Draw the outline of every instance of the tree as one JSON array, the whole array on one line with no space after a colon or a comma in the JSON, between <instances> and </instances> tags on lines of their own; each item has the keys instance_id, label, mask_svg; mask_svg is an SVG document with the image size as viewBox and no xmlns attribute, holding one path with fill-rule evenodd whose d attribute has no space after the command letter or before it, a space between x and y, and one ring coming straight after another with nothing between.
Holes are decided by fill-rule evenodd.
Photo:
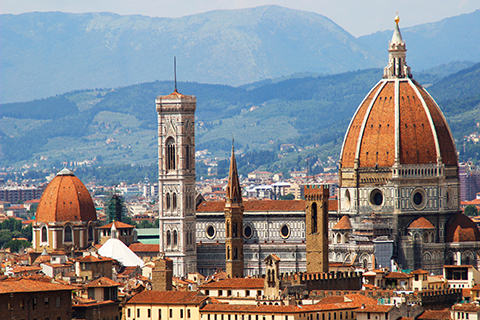
<instances>
[{"instance_id":1,"label":"tree","mask_svg":"<svg viewBox=\"0 0 480 320\"><path fill-rule=\"evenodd\" d=\"M27 248L32 246L31 242L23 240L11 240L5 244L5 248L10 248L11 252L18 252L22 249Z\"/></svg>"},{"instance_id":2,"label":"tree","mask_svg":"<svg viewBox=\"0 0 480 320\"><path fill-rule=\"evenodd\" d=\"M144 229L142 228L154 228L154 225L147 220L143 220L139 223L138 228Z\"/></svg>"},{"instance_id":3,"label":"tree","mask_svg":"<svg viewBox=\"0 0 480 320\"><path fill-rule=\"evenodd\" d=\"M289 194L280 197L279 200L294 200L295 198L295 196L291 193L287 193Z\"/></svg>"},{"instance_id":4,"label":"tree","mask_svg":"<svg viewBox=\"0 0 480 320\"><path fill-rule=\"evenodd\" d=\"M468 216L477 216L478 214L478 210L476 206L472 205L468 205L465 209L464 214Z\"/></svg>"}]
</instances>

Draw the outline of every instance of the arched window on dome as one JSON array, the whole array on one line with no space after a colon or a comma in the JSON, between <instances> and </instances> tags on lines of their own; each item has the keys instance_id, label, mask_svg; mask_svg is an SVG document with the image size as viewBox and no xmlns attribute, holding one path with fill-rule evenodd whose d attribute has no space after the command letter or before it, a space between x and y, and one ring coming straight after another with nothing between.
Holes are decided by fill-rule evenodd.
<instances>
[{"instance_id":1,"label":"arched window on dome","mask_svg":"<svg viewBox=\"0 0 480 320\"><path fill-rule=\"evenodd\" d=\"M64 242L72 242L72 230L71 226L69 226L67 225L64 229Z\"/></svg>"},{"instance_id":2,"label":"arched window on dome","mask_svg":"<svg viewBox=\"0 0 480 320\"><path fill-rule=\"evenodd\" d=\"M317 205L314 201L312 204L311 213L311 233L316 233L317 231Z\"/></svg>"},{"instance_id":3,"label":"arched window on dome","mask_svg":"<svg viewBox=\"0 0 480 320\"><path fill-rule=\"evenodd\" d=\"M175 162L176 156L175 147L175 143L174 139L170 137L170 138L167 139L166 146L166 170L168 171L175 170L176 165Z\"/></svg>"},{"instance_id":4,"label":"arched window on dome","mask_svg":"<svg viewBox=\"0 0 480 320\"><path fill-rule=\"evenodd\" d=\"M41 242L48 242L48 231L46 226L43 226L41 229Z\"/></svg>"},{"instance_id":5,"label":"arched window on dome","mask_svg":"<svg viewBox=\"0 0 480 320\"><path fill-rule=\"evenodd\" d=\"M169 230L167 230L166 235L166 243L167 247L170 247L171 245L171 234Z\"/></svg>"},{"instance_id":6,"label":"arched window on dome","mask_svg":"<svg viewBox=\"0 0 480 320\"><path fill-rule=\"evenodd\" d=\"M94 226L90 225L88 227L88 242L93 242L94 240L93 227Z\"/></svg>"},{"instance_id":7,"label":"arched window on dome","mask_svg":"<svg viewBox=\"0 0 480 320\"><path fill-rule=\"evenodd\" d=\"M177 232L175 229L173 232L173 246L175 249L178 245Z\"/></svg>"}]
</instances>

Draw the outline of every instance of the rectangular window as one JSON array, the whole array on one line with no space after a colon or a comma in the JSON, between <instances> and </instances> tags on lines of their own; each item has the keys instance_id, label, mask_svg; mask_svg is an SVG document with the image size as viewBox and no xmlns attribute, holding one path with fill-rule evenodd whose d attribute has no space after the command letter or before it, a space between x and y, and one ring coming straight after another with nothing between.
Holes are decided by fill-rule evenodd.
<instances>
[{"instance_id":1,"label":"rectangular window","mask_svg":"<svg viewBox=\"0 0 480 320\"><path fill-rule=\"evenodd\" d=\"M367 319L371 319L370 313L368 311L367 314Z\"/></svg>"},{"instance_id":2,"label":"rectangular window","mask_svg":"<svg viewBox=\"0 0 480 320\"><path fill-rule=\"evenodd\" d=\"M56 297L56 307L59 308L61 307L61 298L60 297Z\"/></svg>"},{"instance_id":3,"label":"rectangular window","mask_svg":"<svg viewBox=\"0 0 480 320\"><path fill-rule=\"evenodd\" d=\"M227 296L231 296L232 294L231 290L228 290L227 292Z\"/></svg>"},{"instance_id":4,"label":"rectangular window","mask_svg":"<svg viewBox=\"0 0 480 320\"><path fill-rule=\"evenodd\" d=\"M37 309L37 303L36 298L33 298L32 303L32 309L35 310Z\"/></svg>"},{"instance_id":5,"label":"rectangular window","mask_svg":"<svg viewBox=\"0 0 480 320\"><path fill-rule=\"evenodd\" d=\"M183 318L183 311L185 310L181 309L180 310L180 318Z\"/></svg>"},{"instance_id":6,"label":"rectangular window","mask_svg":"<svg viewBox=\"0 0 480 320\"><path fill-rule=\"evenodd\" d=\"M171 309L169 310L170 314L170 318L174 317L173 316L173 309Z\"/></svg>"},{"instance_id":7,"label":"rectangular window","mask_svg":"<svg viewBox=\"0 0 480 320\"><path fill-rule=\"evenodd\" d=\"M245 292L246 297L249 297L250 295L250 290L246 290L246 294Z\"/></svg>"},{"instance_id":8,"label":"rectangular window","mask_svg":"<svg viewBox=\"0 0 480 320\"><path fill-rule=\"evenodd\" d=\"M191 309L187 309L187 318L191 318ZM223 314L222 316L222 320L223 320Z\"/></svg>"},{"instance_id":9,"label":"rectangular window","mask_svg":"<svg viewBox=\"0 0 480 320\"><path fill-rule=\"evenodd\" d=\"M223 290L219 290L218 292L218 296L222 296L223 294Z\"/></svg>"},{"instance_id":10,"label":"rectangular window","mask_svg":"<svg viewBox=\"0 0 480 320\"><path fill-rule=\"evenodd\" d=\"M141 312L139 311L142 309L138 308L137 311L137 317L140 317Z\"/></svg>"},{"instance_id":11,"label":"rectangular window","mask_svg":"<svg viewBox=\"0 0 480 320\"><path fill-rule=\"evenodd\" d=\"M128 308L127 311L127 317L129 317L130 319L131 315L131 308Z\"/></svg>"},{"instance_id":12,"label":"rectangular window","mask_svg":"<svg viewBox=\"0 0 480 320\"><path fill-rule=\"evenodd\" d=\"M151 316L151 309L147 309L147 317L150 318Z\"/></svg>"},{"instance_id":13,"label":"rectangular window","mask_svg":"<svg viewBox=\"0 0 480 320\"><path fill-rule=\"evenodd\" d=\"M160 308L158 311L158 318L159 320L162 319L162 311Z\"/></svg>"}]
</instances>

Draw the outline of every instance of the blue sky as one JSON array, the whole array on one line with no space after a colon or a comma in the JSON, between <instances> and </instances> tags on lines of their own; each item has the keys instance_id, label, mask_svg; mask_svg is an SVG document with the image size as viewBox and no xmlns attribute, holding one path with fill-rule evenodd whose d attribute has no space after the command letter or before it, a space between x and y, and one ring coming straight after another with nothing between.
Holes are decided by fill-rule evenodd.
<instances>
[{"instance_id":1,"label":"blue sky","mask_svg":"<svg viewBox=\"0 0 480 320\"><path fill-rule=\"evenodd\" d=\"M124 15L137 14L159 17L177 17L221 9L233 9L254 7L262 5L275 4L294 9L313 12L326 16L355 36L359 36L383 30L393 29L393 19L397 10L401 19L400 24L403 28L424 23L433 22L449 17L472 12L480 8L480 0L330 0L192 0L40 0L0 0L0 13L10 13L17 14L27 12L40 11L87 12L112 12Z\"/></svg>"}]
</instances>

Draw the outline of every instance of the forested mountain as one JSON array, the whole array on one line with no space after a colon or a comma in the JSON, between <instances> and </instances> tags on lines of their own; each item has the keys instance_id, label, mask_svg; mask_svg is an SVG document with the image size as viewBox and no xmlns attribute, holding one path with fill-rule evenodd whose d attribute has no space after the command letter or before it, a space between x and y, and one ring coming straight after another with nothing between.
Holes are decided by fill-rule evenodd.
<instances>
[{"instance_id":1,"label":"forested mountain","mask_svg":"<svg viewBox=\"0 0 480 320\"><path fill-rule=\"evenodd\" d=\"M347 126L357 107L367 93L382 77L382 69L369 69L326 76L295 77L253 84L240 87L182 82L178 84L179 92L186 94L193 94L197 96L196 151L207 149L216 156L228 156L233 136L237 149L244 154L250 154L248 162L256 167L266 166L271 170L279 167L290 168L293 160L299 167L306 157L337 157ZM64 161L80 161L96 159L98 164L155 164L157 154L157 116L155 108L155 97L160 94L165 95L173 92L173 82L158 81L113 89L74 91L50 98L23 103L0 104L0 160L2 164L19 166L36 162L47 166ZM480 63L436 81L428 89L444 111L458 144L463 142L463 136L477 130L480 116L478 87L480 83ZM282 143L295 144L304 153L278 158L275 152L260 154L260 150L277 150ZM433 68L426 73L418 73L415 77L421 84L424 79L439 79L438 70ZM444 67L454 71L460 64ZM473 158L477 151L472 147ZM260 160L270 162L264 164Z\"/></svg>"},{"instance_id":2,"label":"forested mountain","mask_svg":"<svg viewBox=\"0 0 480 320\"><path fill-rule=\"evenodd\" d=\"M322 15L274 6L234 10L220 10L178 18L154 18L136 15L122 16L109 13L91 13L77 14L54 12L0 15L1 71L0 102L15 102L43 98L73 90L92 88L110 88L173 78L172 57L177 54L178 79L206 83L226 84L235 86L296 73L310 72L324 74L333 74L360 69L384 67L386 60L386 50L393 31L385 31L356 39L332 21ZM402 29L408 50L408 63L417 71L453 61L480 61L480 12L449 18L435 23Z\"/></svg>"}]
</instances>

